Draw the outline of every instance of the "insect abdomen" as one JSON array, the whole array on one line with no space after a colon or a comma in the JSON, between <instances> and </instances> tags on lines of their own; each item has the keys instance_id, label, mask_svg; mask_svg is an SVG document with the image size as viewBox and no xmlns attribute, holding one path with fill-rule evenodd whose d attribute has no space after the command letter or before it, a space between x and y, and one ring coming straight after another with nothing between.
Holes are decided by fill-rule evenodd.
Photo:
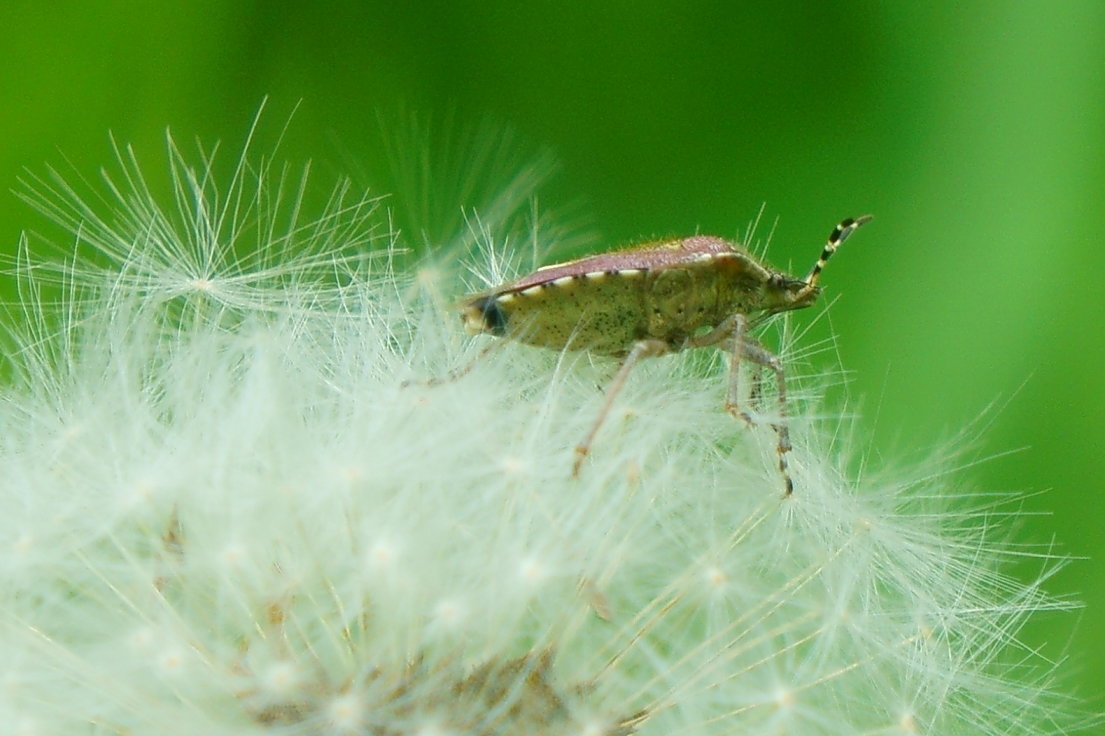
<instances>
[{"instance_id":1,"label":"insect abdomen","mask_svg":"<svg viewBox=\"0 0 1105 736\"><path fill-rule=\"evenodd\" d=\"M620 355L626 353L636 341L646 336L647 327L645 318L643 272L637 269L611 272L598 272L562 277L517 289L509 289L471 298L462 308L462 318L469 332L494 334L534 345L556 349L586 350L597 354Z\"/></svg>"},{"instance_id":2,"label":"insect abdomen","mask_svg":"<svg viewBox=\"0 0 1105 736\"><path fill-rule=\"evenodd\" d=\"M496 295L486 295L474 299L465 305L462 312L462 319L468 332L472 334L487 333L497 336L505 336L506 330L507 316L500 307Z\"/></svg>"}]
</instances>

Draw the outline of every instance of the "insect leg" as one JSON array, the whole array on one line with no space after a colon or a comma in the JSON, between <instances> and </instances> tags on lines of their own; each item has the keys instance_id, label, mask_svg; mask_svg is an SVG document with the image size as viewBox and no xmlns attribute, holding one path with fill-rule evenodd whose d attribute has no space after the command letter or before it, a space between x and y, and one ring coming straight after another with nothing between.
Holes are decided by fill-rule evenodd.
<instances>
[{"instance_id":1,"label":"insect leg","mask_svg":"<svg viewBox=\"0 0 1105 736\"><path fill-rule=\"evenodd\" d=\"M669 350L668 345L664 341L646 339L636 342L619 367L607 390L604 402L590 430L583 440L575 449L575 457L572 469L572 477L578 476L583 460L589 452L594 439L610 410L617 395L623 387L628 375L634 366L643 358L661 355Z\"/></svg>"},{"instance_id":2,"label":"insect leg","mask_svg":"<svg viewBox=\"0 0 1105 736\"><path fill-rule=\"evenodd\" d=\"M735 313L708 333L688 341L688 347L701 347L731 340L731 354L729 382L725 407L729 413L751 425L755 423L750 415L739 408L739 369L742 361L749 360L756 368L751 400L758 402L762 394L762 383L761 368L766 367L773 371L776 381L780 415L778 423L771 425L777 436L777 450L780 471L784 480L785 496L793 493L793 482L789 474L786 454L791 448L787 418L785 379L781 361L747 333L749 322L744 314Z\"/></svg>"},{"instance_id":3,"label":"insect leg","mask_svg":"<svg viewBox=\"0 0 1105 736\"><path fill-rule=\"evenodd\" d=\"M793 491L793 482L789 474L786 454L791 450L787 413L785 378L781 360L752 338L743 338L743 353L745 358L756 365L769 368L774 374L776 382L779 407L779 421L771 425L777 436L777 452L780 472L783 478L785 487L784 496L790 496Z\"/></svg>"},{"instance_id":4,"label":"insect leg","mask_svg":"<svg viewBox=\"0 0 1105 736\"><path fill-rule=\"evenodd\" d=\"M458 380L466 375L482 360L493 351L505 344L504 340L494 340L485 345L474 358L464 365L449 371L441 376L425 379L406 379L401 382L400 387L405 388L414 385L433 387Z\"/></svg>"},{"instance_id":5,"label":"insect leg","mask_svg":"<svg viewBox=\"0 0 1105 736\"><path fill-rule=\"evenodd\" d=\"M762 409L762 404L764 388L763 381L763 366L758 363L753 363L753 374L751 380L751 386L749 394L749 403L758 410Z\"/></svg>"},{"instance_id":6,"label":"insect leg","mask_svg":"<svg viewBox=\"0 0 1105 736\"><path fill-rule=\"evenodd\" d=\"M733 322L732 331L732 343L727 393L725 405L726 411L745 422L750 426L754 424L751 416L740 408L740 365L744 357L745 349L748 342L746 335L748 324L747 318L739 313L730 318Z\"/></svg>"}]
</instances>

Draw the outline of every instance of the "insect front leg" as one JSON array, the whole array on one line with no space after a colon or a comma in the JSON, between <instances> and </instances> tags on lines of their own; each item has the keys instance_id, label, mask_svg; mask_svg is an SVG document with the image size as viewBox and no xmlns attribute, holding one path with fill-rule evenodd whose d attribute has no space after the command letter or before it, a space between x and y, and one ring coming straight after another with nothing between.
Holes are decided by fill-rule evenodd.
<instances>
[{"instance_id":1,"label":"insect front leg","mask_svg":"<svg viewBox=\"0 0 1105 736\"><path fill-rule=\"evenodd\" d=\"M647 339L636 342L622 363L609 385L604 402L590 430L583 440L575 449L575 457L572 469L572 477L578 476L580 471L583 460L589 452L594 439L612 407L616 397L624 385L628 375L635 365L643 358L662 355L669 350L668 345L664 341Z\"/></svg>"},{"instance_id":2,"label":"insect front leg","mask_svg":"<svg viewBox=\"0 0 1105 736\"><path fill-rule=\"evenodd\" d=\"M777 451L779 468L783 478L786 497L793 493L793 482L789 474L786 454L791 448L787 418L785 378L781 362L776 356L747 334L749 325L748 318L743 314L735 313L709 332L689 341L690 348L727 343L730 351L730 370L725 408L729 413L751 425L755 423L752 417L740 408L739 394L740 390L740 366L745 359L756 367L751 401L758 402L762 392L762 379L759 369L766 367L773 371L776 381L780 415L778 423L771 425L777 436Z\"/></svg>"},{"instance_id":3,"label":"insect front leg","mask_svg":"<svg viewBox=\"0 0 1105 736\"><path fill-rule=\"evenodd\" d=\"M789 474L787 458L787 454L792 448L789 436L789 429L787 421L787 411L785 377L781 362L778 357L766 349L757 341L749 337L743 337L740 349L742 356L756 365L769 368L774 374L776 383L779 408L779 421L771 425L777 436L777 452L779 469L784 481L784 496L790 496L793 492L793 482ZM738 350L734 346L734 354Z\"/></svg>"},{"instance_id":4,"label":"insect front leg","mask_svg":"<svg viewBox=\"0 0 1105 736\"><path fill-rule=\"evenodd\" d=\"M763 366L757 363L753 363L753 367L751 381L751 386L749 392L749 404L758 410L762 409L764 389Z\"/></svg>"}]
</instances>

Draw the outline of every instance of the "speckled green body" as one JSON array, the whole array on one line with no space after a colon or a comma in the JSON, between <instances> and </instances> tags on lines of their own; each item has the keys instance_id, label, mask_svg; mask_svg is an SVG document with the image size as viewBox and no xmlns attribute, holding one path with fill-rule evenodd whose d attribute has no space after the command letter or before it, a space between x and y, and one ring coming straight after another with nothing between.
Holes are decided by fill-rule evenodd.
<instances>
[{"instance_id":1,"label":"speckled green body","mask_svg":"<svg viewBox=\"0 0 1105 736\"><path fill-rule=\"evenodd\" d=\"M466 297L462 305L462 317L469 332L494 334L530 344L557 349L585 350L597 354L625 356L640 339L662 341L670 352L683 349L691 337L717 326L732 315L782 311L809 306L820 291L808 288L807 282L772 270L736 244L715 237L697 236L651 243L549 266L490 291Z\"/></svg>"}]
</instances>

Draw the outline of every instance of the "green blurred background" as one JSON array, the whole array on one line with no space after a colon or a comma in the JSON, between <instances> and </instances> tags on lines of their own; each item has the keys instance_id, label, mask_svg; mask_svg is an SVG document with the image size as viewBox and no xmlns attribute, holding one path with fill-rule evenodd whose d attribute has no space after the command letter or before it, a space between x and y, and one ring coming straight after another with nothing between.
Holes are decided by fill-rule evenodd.
<instances>
[{"instance_id":1,"label":"green blurred background","mask_svg":"<svg viewBox=\"0 0 1105 736\"><path fill-rule=\"evenodd\" d=\"M980 3L728 3L710 2L512 3L490 0L411 4L364 2L8 2L0 6L0 182L8 190L24 172L68 160L90 177L112 159L107 132L134 146L150 171L160 167L166 125L181 139L224 140L234 149L265 94L275 128L301 99L283 155L296 162L311 158L322 172L373 171L380 155L378 114L411 109L461 128L492 118L555 154L562 168L540 199L545 208L582 204L590 226L610 245L650 236L701 231L736 237L766 201L766 228L778 217L771 260L805 271L830 227L843 216L873 211L878 219L848 246L826 273L841 360L852 373L848 399L863 412L872 466L926 455L997 401L975 457L1028 448L965 470L964 481L983 489L1035 493L1023 505L1038 515L1021 528L1020 539L1090 559L1073 563L1050 583L1052 592L1086 601L1085 613L1040 618L1025 635L1056 659L1074 653L1073 675L1082 694L1105 693L1105 283L1105 3L1094 1ZM22 228L42 228L42 219L11 195L0 197L0 241L13 250ZM1045 565L1036 562L1017 571L1028 578Z\"/></svg>"}]
</instances>

